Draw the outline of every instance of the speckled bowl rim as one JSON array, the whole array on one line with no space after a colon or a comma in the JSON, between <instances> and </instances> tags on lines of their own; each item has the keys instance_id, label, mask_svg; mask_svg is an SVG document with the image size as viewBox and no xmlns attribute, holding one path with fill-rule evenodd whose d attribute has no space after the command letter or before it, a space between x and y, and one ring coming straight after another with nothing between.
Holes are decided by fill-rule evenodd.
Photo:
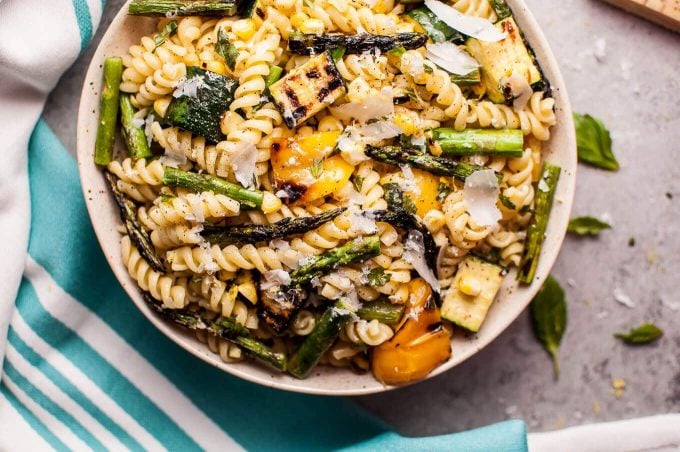
<instances>
[{"instance_id":1,"label":"speckled bowl rim","mask_svg":"<svg viewBox=\"0 0 680 452\"><path fill-rule=\"evenodd\" d=\"M190 333L162 320L145 303L136 284L128 274L121 257L118 213L101 172L93 162L93 158L103 61L106 56L124 54L130 44L138 42L142 34L153 29L153 19L127 16L125 5L115 17L97 48L87 72L82 92L78 116L77 137L77 154L79 171L87 207L97 238L113 272L140 311L155 327L181 347L206 362L230 374L261 385L284 390L319 395L363 395L391 390L398 387L384 385L376 381L370 372L359 376L349 370L319 366L307 380L298 380L251 362L225 363ZM565 236L574 194L577 161L575 136L571 109L564 82L556 61L541 30L523 0L507 0L512 9L515 18L534 50L547 78L551 81L556 107L557 124L553 127L551 140L543 146L543 154L547 160L562 167L561 177L534 283L527 287L517 287L513 271L504 285L479 333L466 337L458 331L452 340L453 357L430 374L430 378L448 371L477 353L505 330L523 311L540 287L554 264Z\"/></svg>"}]
</instances>

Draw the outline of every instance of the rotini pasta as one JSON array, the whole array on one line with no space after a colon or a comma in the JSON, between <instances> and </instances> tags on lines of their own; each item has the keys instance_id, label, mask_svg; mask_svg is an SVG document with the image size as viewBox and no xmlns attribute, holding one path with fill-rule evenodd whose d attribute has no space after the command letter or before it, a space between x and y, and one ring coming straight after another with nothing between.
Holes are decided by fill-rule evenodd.
<instances>
[{"instance_id":1,"label":"rotini pasta","mask_svg":"<svg viewBox=\"0 0 680 452\"><path fill-rule=\"evenodd\" d=\"M250 344L267 351L270 366L277 354L292 355L311 334L313 343L330 331L339 333L323 339L323 348L309 362L377 372L373 360L406 342L398 337L401 332L429 331L407 342L418 344L440 334L449 336L452 323L477 331L442 306L455 297L483 297L496 294L507 269L524 263L524 243L543 186L541 142L549 140L556 117L548 81L530 79L543 74L527 48L505 52L505 45L525 46L523 39L490 41L473 33L464 46L445 40L410 12L412 7L396 0L258 0L250 17L159 17L155 34L144 36L124 54L121 91L130 95L134 107L132 123L148 136L151 154L133 152L106 165L120 193L135 205L136 215L123 211L126 226L142 230L120 228L122 261L140 288L167 309L186 309L179 315L198 316L196 337L225 362L241 361L247 354L233 342L237 336L250 355L258 356ZM489 32L507 25L507 12L489 0L449 0L440 6L456 17L475 16L474 23ZM476 135L511 142L511 151L468 137ZM348 251L356 244L371 241L371 252ZM503 74L494 65L493 46L498 46ZM421 284L430 289L437 306L424 299ZM432 323L406 327L426 318ZM209 328L224 327L221 337ZM506 54L516 56L518 61L504 61ZM430 356L446 357L449 349Z\"/></svg>"}]
</instances>

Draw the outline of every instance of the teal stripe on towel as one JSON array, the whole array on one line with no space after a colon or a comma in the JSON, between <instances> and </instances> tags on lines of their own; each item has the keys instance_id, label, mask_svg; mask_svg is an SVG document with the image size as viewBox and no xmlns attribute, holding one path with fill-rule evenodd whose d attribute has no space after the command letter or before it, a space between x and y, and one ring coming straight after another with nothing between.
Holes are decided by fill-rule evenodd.
<instances>
[{"instance_id":1,"label":"teal stripe on towel","mask_svg":"<svg viewBox=\"0 0 680 452\"><path fill-rule=\"evenodd\" d=\"M60 352L84 373L153 436L169 449L198 450L198 445L169 417L130 382L103 357L66 326L44 309L32 285L27 279L23 279L17 300L17 310L28 325L48 343Z\"/></svg>"},{"instance_id":2,"label":"teal stripe on towel","mask_svg":"<svg viewBox=\"0 0 680 452\"><path fill-rule=\"evenodd\" d=\"M93 31L91 14L86 0L72 0L74 11L76 16L80 34L81 48L81 53L88 45L92 38Z\"/></svg>"},{"instance_id":3,"label":"teal stripe on towel","mask_svg":"<svg viewBox=\"0 0 680 452\"><path fill-rule=\"evenodd\" d=\"M27 344L22 340L10 325L8 333L8 340L23 357L39 370L58 387L86 411L104 427L108 430L126 446L132 450L139 450L143 447L136 441L124 430L103 412L61 373L39 355Z\"/></svg>"},{"instance_id":4,"label":"teal stripe on towel","mask_svg":"<svg viewBox=\"0 0 680 452\"><path fill-rule=\"evenodd\" d=\"M68 452L69 450L66 445L61 442L34 414L19 401L6 385L4 379L0 383L0 391L3 395L34 431L38 433L44 440L58 452Z\"/></svg>"},{"instance_id":5,"label":"teal stripe on towel","mask_svg":"<svg viewBox=\"0 0 680 452\"><path fill-rule=\"evenodd\" d=\"M97 451L104 451L105 449L103 445L84 427L70 414L58 405L39 389L36 387L9 362L6 358L3 368L3 373L7 375L26 395L61 422L69 429L89 447Z\"/></svg>"}]
</instances>

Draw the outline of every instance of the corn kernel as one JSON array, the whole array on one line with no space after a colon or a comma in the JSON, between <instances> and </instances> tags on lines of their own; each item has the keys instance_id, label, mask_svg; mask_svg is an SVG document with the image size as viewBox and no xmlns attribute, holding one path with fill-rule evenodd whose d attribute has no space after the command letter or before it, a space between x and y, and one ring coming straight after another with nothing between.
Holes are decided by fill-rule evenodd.
<instances>
[{"instance_id":1,"label":"corn kernel","mask_svg":"<svg viewBox=\"0 0 680 452\"><path fill-rule=\"evenodd\" d=\"M155 113L159 115L160 117L164 117L165 115L170 102L170 100L169 95L168 97L164 97L156 100L155 102L154 100L154 109Z\"/></svg>"},{"instance_id":2,"label":"corn kernel","mask_svg":"<svg viewBox=\"0 0 680 452\"><path fill-rule=\"evenodd\" d=\"M256 30L255 22L251 19L242 19L233 23L232 28L232 32L235 33L238 38L244 40L249 40L254 34Z\"/></svg>"},{"instance_id":3,"label":"corn kernel","mask_svg":"<svg viewBox=\"0 0 680 452\"><path fill-rule=\"evenodd\" d=\"M476 278L471 276L464 276L459 279L458 286L459 290L465 294L471 296L478 296L481 292L481 285L480 281Z\"/></svg>"},{"instance_id":4,"label":"corn kernel","mask_svg":"<svg viewBox=\"0 0 680 452\"><path fill-rule=\"evenodd\" d=\"M303 33L320 34L324 33L324 24L321 20L317 19L307 19L301 24L300 29Z\"/></svg>"},{"instance_id":5,"label":"corn kernel","mask_svg":"<svg viewBox=\"0 0 680 452\"><path fill-rule=\"evenodd\" d=\"M290 22L291 21L292 28L298 29L302 26L303 22L309 18L305 15L301 13L296 13L291 16Z\"/></svg>"},{"instance_id":6,"label":"corn kernel","mask_svg":"<svg viewBox=\"0 0 680 452\"><path fill-rule=\"evenodd\" d=\"M224 64L222 62L218 61L210 61L206 63L206 65L205 69L206 69L213 72L224 75L226 74L226 68Z\"/></svg>"},{"instance_id":7,"label":"corn kernel","mask_svg":"<svg viewBox=\"0 0 680 452\"><path fill-rule=\"evenodd\" d=\"M378 0L374 6L372 10L376 13L383 14L389 13L388 8L386 3L382 0Z\"/></svg>"},{"instance_id":8,"label":"corn kernel","mask_svg":"<svg viewBox=\"0 0 680 452\"><path fill-rule=\"evenodd\" d=\"M413 135L417 133L417 128L415 122L411 116L405 113L397 113L394 118L394 122L402 131L406 135Z\"/></svg>"}]
</instances>

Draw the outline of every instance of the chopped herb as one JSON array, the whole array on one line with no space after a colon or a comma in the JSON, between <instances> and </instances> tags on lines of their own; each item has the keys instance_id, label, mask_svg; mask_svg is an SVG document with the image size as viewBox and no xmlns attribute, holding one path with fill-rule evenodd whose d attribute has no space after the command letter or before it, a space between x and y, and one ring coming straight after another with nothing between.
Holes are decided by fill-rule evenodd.
<instances>
[{"instance_id":1,"label":"chopped herb","mask_svg":"<svg viewBox=\"0 0 680 452\"><path fill-rule=\"evenodd\" d=\"M393 55L399 57L406 53L406 49L403 47L395 47L395 48L388 51L387 53L391 55Z\"/></svg>"},{"instance_id":2,"label":"chopped herb","mask_svg":"<svg viewBox=\"0 0 680 452\"><path fill-rule=\"evenodd\" d=\"M339 46L341 47L336 47L329 50L330 55L334 62L336 62L340 60L344 55L347 49L343 46Z\"/></svg>"},{"instance_id":3,"label":"chopped herb","mask_svg":"<svg viewBox=\"0 0 680 452\"><path fill-rule=\"evenodd\" d=\"M315 178L319 178L320 176L323 172L323 167L324 159L318 159L313 161L313 163L310 169L310 171L311 175Z\"/></svg>"},{"instance_id":4,"label":"chopped herb","mask_svg":"<svg viewBox=\"0 0 680 452\"><path fill-rule=\"evenodd\" d=\"M353 185L357 192L361 192L363 185L365 179L363 178L365 177L357 176L353 179Z\"/></svg>"},{"instance_id":5,"label":"chopped herb","mask_svg":"<svg viewBox=\"0 0 680 452\"><path fill-rule=\"evenodd\" d=\"M383 268L378 267L369 271L367 276L369 283L372 287L381 287L387 284L391 279L391 275L385 272Z\"/></svg>"},{"instance_id":6,"label":"chopped herb","mask_svg":"<svg viewBox=\"0 0 680 452\"><path fill-rule=\"evenodd\" d=\"M438 191L437 200L440 202L444 202L444 201L452 191L452 190L449 185L440 182L438 186Z\"/></svg>"},{"instance_id":7,"label":"chopped herb","mask_svg":"<svg viewBox=\"0 0 680 452\"><path fill-rule=\"evenodd\" d=\"M413 200L408 196L404 196L403 199L403 206L406 211L412 215L416 213L417 209L415 204Z\"/></svg>"},{"instance_id":8,"label":"chopped herb","mask_svg":"<svg viewBox=\"0 0 680 452\"><path fill-rule=\"evenodd\" d=\"M231 44L226 33L219 27L217 35L217 42L215 46L215 50L219 55L223 57L229 69L233 71L235 69L236 63L239 53L235 46Z\"/></svg>"},{"instance_id":9,"label":"chopped herb","mask_svg":"<svg viewBox=\"0 0 680 452\"><path fill-rule=\"evenodd\" d=\"M579 161L598 168L614 171L619 170L619 165L612 151L612 141L609 132L601 121L587 114L583 115L574 112L574 118L576 129L577 144Z\"/></svg>"},{"instance_id":10,"label":"chopped herb","mask_svg":"<svg viewBox=\"0 0 680 452\"><path fill-rule=\"evenodd\" d=\"M178 27L177 22L173 20L166 25L163 29L154 39L154 51L159 47L165 43L166 39L170 36L174 35Z\"/></svg>"},{"instance_id":11,"label":"chopped herb","mask_svg":"<svg viewBox=\"0 0 680 452\"><path fill-rule=\"evenodd\" d=\"M424 72L428 74L432 74L434 72L434 68L432 67L428 64L424 64L423 66Z\"/></svg>"},{"instance_id":12,"label":"chopped herb","mask_svg":"<svg viewBox=\"0 0 680 452\"><path fill-rule=\"evenodd\" d=\"M598 235L603 229L611 229L610 225L594 217L584 216L586 217L579 217L571 219L568 226L568 232L578 235Z\"/></svg>"},{"instance_id":13,"label":"chopped herb","mask_svg":"<svg viewBox=\"0 0 680 452\"><path fill-rule=\"evenodd\" d=\"M555 378L559 377L558 349L563 335L567 325L567 309L564 291L559 284L552 276L548 276L544 284L532 301L530 305L530 309L534 333L545 349L552 358Z\"/></svg>"},{"instance_id":14,"label":"chopped herb","mask_svg":"<svg viewBox=\"0 0 680 452\"><path fill-rule=\"evenodd\" d=\"M502 205L511 210L516 210L516 205L507 197L501 193L499 196L500 201Z\"/></svg>"},{"instance_id":15,"label":"chopped herb","mask_svg":"<svg viewBox=\"0 0 680 452\"><path fill-rule=\"evenodd\" d=\"M650 343L658 339L663 335L663 331L653 324L649 323L644 324L625 333L620 333L614 334L614 337L630 345L641 345Z\"/></svg>"},{"instance_id":16,"label":"chopped herb","mask_svg":"<svg viewBox=\"0 0 680 452\"><path fill-rule=\"evenodd\" d=\"M636 244L636 239L634 237L630 237L628 240L628 246L630 247L634 247Z\"/></svg>"},{"instance_id":17,"label":"chopped herb","mask_svg":"<svg viewBox=\"0 0 680 452\"><path fill-rule=\"evenodd\" d=\"M531 206L529 205L524 205L519 211L519 213L523 215L527 213L533 213L533 210Z\"/></svg>"},{"instance_id":18,"label":"chopped herb","mask_svg":"<svg viewBox=\"0 0 680 452\"><path fill-rule=\"evenodd\" d=\"M161 201L164 202L170 201L175 198L175 196L166 194L161 194L160 197L161 197Z\"/></svg>"}]
</instances>

